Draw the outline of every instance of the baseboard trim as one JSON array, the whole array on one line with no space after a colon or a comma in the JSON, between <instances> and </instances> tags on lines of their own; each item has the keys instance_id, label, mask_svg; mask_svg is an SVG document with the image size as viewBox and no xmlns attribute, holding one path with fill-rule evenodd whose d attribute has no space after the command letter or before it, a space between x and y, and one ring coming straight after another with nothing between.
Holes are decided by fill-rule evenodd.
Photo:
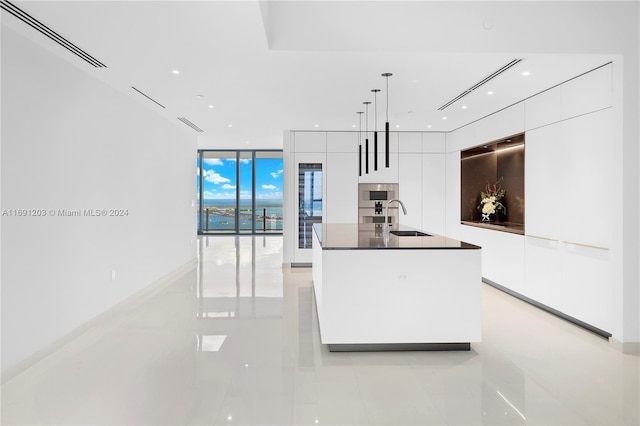
<instances>
[{"instance_id":1,"label":"baseboard trim","mask_svg":"<svg viewBox=\"0 0 640 426\"><path fill-rule=\"evenodd\" d=\"M482 281L487 284L510 295L558 317L572 323L593 333L603 338L608 339L612 337L612 334L606 331L580 320L530 298L492 281L483 277Z\"/></svg>"},{"instance_id":2,"label":"baseboard trim","mask_svg":"<svg viewBox=\"0 0 640 426\"><path fill-rule=\"evenodd\" d=\"M615 350L624 354L640 356L640 342L622 342L612 337L609 340L610 346Z\"/></svg>"},{"instance_id":3,"label":"baseboard trim","mask_svg":"<svg viewBox=\"0 0 640 426\"><path fill-rule=\"evenodd\" d=\"M197 265L197 257L191 260L164 276L112 306L105 311L90 319L86 322L26 358L7 368L1 372L1 376L0 383L4 384L26 370L61 348L71 341L102 322L110 319L116 312L128 304L135 303L161 290L177 279L195 269Z\"/></svg>"},{"instance_id":4,"label":"baseboard trim","mask_svg":"<svg viewBox=\"0 0 640 426\"><path fill-rule=\"evenodd\" d=\"M373 343L369 344L365 343L347 344L327 344L329 352L370 352L393 351L470 351L471 347L469 342L461 342L459 343Z\"/></svg>"}]
</instances>

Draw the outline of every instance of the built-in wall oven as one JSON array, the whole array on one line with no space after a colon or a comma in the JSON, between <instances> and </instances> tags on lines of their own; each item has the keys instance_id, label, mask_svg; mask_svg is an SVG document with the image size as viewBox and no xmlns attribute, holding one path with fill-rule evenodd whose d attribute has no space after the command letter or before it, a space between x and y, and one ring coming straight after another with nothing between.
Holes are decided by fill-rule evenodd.
<instances>
[{"instance_id":1,"label":"built-in wall oven","mask_svg":"<svg viewBox=\"0 0 640 426\"><path fill-rule=\"evenodd\" d=\"M381 225L385 223L385 208L389 200L398 199L398 184L392 183L359 183L359 223L365 224L372 223ZM396 202L389 207L387 222L394 226L398 223L398 208Z\"/></svg>"}]
</instances>

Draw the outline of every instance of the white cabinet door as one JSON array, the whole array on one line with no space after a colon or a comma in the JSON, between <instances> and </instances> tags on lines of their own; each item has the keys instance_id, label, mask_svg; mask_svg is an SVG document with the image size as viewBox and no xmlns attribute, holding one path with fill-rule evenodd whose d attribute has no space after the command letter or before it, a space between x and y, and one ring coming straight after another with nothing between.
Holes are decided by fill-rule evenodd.
<instances>
[{"instance_id":1,"label":"white cabinet door","mask_svg":"<svg viewBox=\"0 0 640 426\"><path fill-rule=\"evenodd\" d=\"M404 215L400 207L398 217L399 224L409 226L418 229L423 229L422 224L422 185L423 183L421 154L399 153L399 183L398 188L399 194L399 198L405 206L408 214Z\"/></svg>"},{"instance_id":2,"label":"white cabinet door","mask_svg":"<svg viewBox=\"0 0 640 426\"><path fill-rule=\"evenodd\" d=\"M422 153L422 134L418 132L399 132L399 153Z\"/></svg>"},{"instance_id":3,"label":"white cabinet door","mask_svg":"<svg viewBox=\"0 0 640 426\"><path fill-rule=\"evenodd\" d=\"M460 152L457 151L446 154L446 165L445 169L446 177L445 209L446 219L445 235L452 238L458 239L462 239L461 235L460 212L461 208L460 199L461 184L460 157ZM427 217L423 223L428 224Z\"/></svg>"},{"instance_id":4,"label":"white cabinet door","mask_svg":"<svg viewBox=\"0 0 640 426\"><path fill-rule=\"evenodd\" d=\"M327 136L327 132L305 132L297 131L293 133L293 147L295 152L308 152L325 153L327 148L326 140Z\"/></svg>"},{"instance_id":5,"label":"white cabinet door","mask_svg":"<svg viewBox=\"0 0 640 426\"><path fill-rule=\"evenodd\" d=\"M566 170L563 166L564 148L562 142L562 122L548 126L539 128L526 133L525 160L525 229L527 235L548 238L555 240L559 240L562 227L561 219L562 215L564 182L566 178Z\"/></svg>"},{"instance_id":6,"label":"white cabinet door","mask_svg":"<svg viewBox=\"0 0 640 426\"><path fill-rule=\"evenodd\" d=\"M422 132L422 153L446 153L446 133L430 132Z\"/></svg>"},{"instance_id":7,"label":"white cabinet door","mask_svg":"<svg viewBox=\"0 0 640 426\"><path fill-rule=\"evenodd\" d=\"M475 145L479 145L484 143L489 142L523 132L525 128L525 120L524 103L521 102L489 116L475 123L476 124L475 135Z\"/></svg>"},{"instance_id":8,"label":"white cabinet door","mask_svg":"<svg viewBox=\"0 0 640 426\"><path fill-rule=\"evenodd\" d=\"M358 132L326 132L326 142L327 152L332 152L337 153L341 152L356 153L358 152Z\"/></svg>"},{"instance_id":9,"label":"white cabinet door","mask_svg":"<svg viewBox=\"0 0 640 426\"><path fill-rule=\"evenodd\" d=\"M611 193L613 186L614 167L610 141L613 137L611 109L606 109L569 120L536 129L527 133L525 167L526 231L528 235L607 248L611 246L612 222L610 216L612 200L608 200L606 195Z\"/></svg>"},{"instance_id":10,"label":"white cabinet door","mask_svg":"<svg viewBox=\"0 0 640 426\"><path fill-rule=\"evenodd\" d=\"M617 197L610 197L615 188L612 142L613 137L612 110L607 109L567 120L562 123L562 166L564 170L562 184L559 188L562 192L562 204L559 204L563 216L561 238L565 241L609 248L612 242L612 228L613 220L612 213L620 204ZM551 186L547 190L554 190L557 186ZM555 154L553 150L546 155Z\"/></svg>"},{"instance_id":11,"label":"white cabinet door","mask_svg":"<svg viewBox=\"0 0 640 426\"><path fill-rule=\"evenodd\" d=\"M562 119L562 87L555 87L537 95L529 99L525 100L525 128L528 130L558 122Z\"/></svg>"},{"instance_id":12,"label":"white cabinet door","mask_svg":"<svg viewBox=\"0 0 640 426\"><path fill-rule=\"evenodd\" d=\"M427 232L431 232L442 235L446 235L446 218L447 214L446 207L447 203L446 180L446 154L423 154L421 163L422 175L422 228ZM459 188L454 193L459 192Z\"/></svg>"},{"instance_id":13,"label":"white cabinet door","mask_svg":"<svg viewBox=\"0 0 640 426\"><path fill-rule=\"evenodd\" d=\"M562 244L564 250L563 257L563 271L561 279L562 283L554 293L554 297L560 298L560 305L557 309L565 313L611 333L614 325L614 293L610 251L580 246L572 244Z\"/></svg>"},{"instance_id":14,"label":"white cabinet door","mask_svg":"<svg viewBox=\"0 0 640 426\"><path fill-rule=\"evenodd\" d=\"M323 222L330 223L358 223L358 164L357 153L335 153L327 152L326 169L326 215Z\"/></svg>"},{"instance_id":15,"label":"white cabinet door","mask_svg":"<svg viewBox=\"0 0 640 426\"><path fill-rule=\"evenodd\" d=\"M559 241L537 237L525 236L525 290L524 295L545 305L559 309L561 298L557 297L562 294L562 258L559 249Z\"/></svg>"}]
</instances>

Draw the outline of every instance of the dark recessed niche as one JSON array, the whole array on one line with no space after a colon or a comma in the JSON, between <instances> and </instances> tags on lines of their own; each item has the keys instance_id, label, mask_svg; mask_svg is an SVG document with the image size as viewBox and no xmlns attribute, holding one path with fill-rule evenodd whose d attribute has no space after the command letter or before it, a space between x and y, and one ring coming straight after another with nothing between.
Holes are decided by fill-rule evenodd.
<instances>
[{"instance_id":1,"label":"dark recessed niche","mask_svg":"<svg viewBox=\"0 0 640 426\"><path fill-rule=\"evenodd\" d=\"M480 226L503 231L524 234L524 214L525 210L524 183L525 137L524 133L487 143L461 152L461 223L468 225ZM482 222L482 212L477 208L481 202L481 191L485 191L487 184L492 186L498 181L505 192L504 196L500 201L505 207L504 211L499 211L493 216L491 222Z\"/></svg>"}]
</instances>

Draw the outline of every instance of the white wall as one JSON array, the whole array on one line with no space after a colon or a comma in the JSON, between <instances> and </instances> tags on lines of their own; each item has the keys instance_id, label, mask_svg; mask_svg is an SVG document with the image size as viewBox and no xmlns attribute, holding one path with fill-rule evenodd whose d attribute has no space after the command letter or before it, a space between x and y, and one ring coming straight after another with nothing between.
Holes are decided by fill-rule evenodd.
<instances>
[{"instance_id":1,"label":"white wall","mask_svg":"<svg viewBox=\"0 0 640 426\"><path fill-rule=\"evenodd\" d=\"M122 217L51 217L2 217L2 372L16 365L114 305L195 258L195 209L191 206L195 196L195 166L196 136L179 122L171 123L157 115L148 107L129 98L3 26L2 33L2 209L126 209L129 215ZM116 270L116 279L112 282L112 270Z\"/></svg>"}]
</instances>

